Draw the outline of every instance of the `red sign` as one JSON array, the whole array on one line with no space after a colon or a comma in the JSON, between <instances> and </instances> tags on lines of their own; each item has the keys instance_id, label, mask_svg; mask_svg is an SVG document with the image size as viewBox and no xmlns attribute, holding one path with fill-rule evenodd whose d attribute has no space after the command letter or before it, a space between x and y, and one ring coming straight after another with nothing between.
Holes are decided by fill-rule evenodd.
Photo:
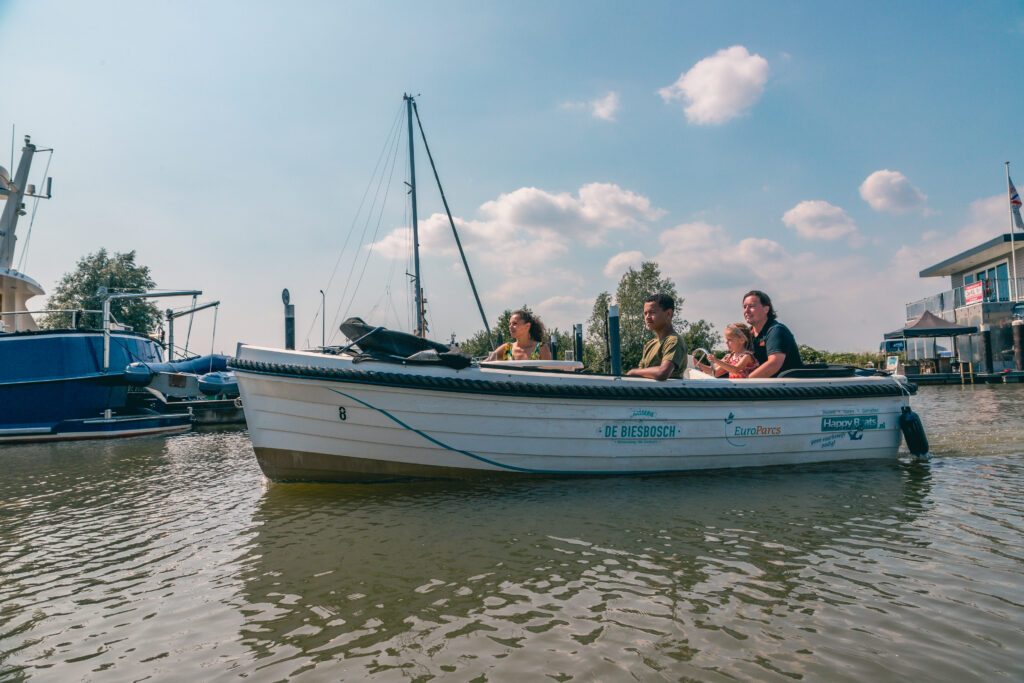
<instances>
[{"instance_id":1,"label":"red sign","mask_svg":"<svg viewBox=\"0 0 1024 683\"><path fill-rule=\"evenodd\" d=\"M984 293L985 285L984 281L981 281L970 284L964 286L964 301L965 305L982 302L984 299Z\"/></svg>"}]
</instances>

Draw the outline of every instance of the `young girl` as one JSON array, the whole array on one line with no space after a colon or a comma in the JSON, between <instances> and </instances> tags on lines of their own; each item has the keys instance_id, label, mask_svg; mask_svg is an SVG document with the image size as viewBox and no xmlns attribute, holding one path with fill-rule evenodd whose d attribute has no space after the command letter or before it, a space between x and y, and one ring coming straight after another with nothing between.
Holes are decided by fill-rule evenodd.
<instances>
[{"instance_id":1,"label":"young girl","mask_svg":"<svg viewBox=\"0 0 1024 683\"><path fill-rule=\"evenodd\" d=\"M694 358L695 366L704 372L717 377L727 374L729 378L746 378L759 364L749 349L751 338L750 328L745 323L734 323L727 326L725 330L725 340L729 352L720 360L710 357L711 365L700 363Z\"/></svg>"}]
</instances>

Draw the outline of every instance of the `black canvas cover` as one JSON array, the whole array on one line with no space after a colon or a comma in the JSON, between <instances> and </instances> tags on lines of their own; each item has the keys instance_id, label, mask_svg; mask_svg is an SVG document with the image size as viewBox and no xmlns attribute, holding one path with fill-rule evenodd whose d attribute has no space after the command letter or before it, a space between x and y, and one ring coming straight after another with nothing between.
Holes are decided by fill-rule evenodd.
<instances>
[{"instance_id":1,"label":"black canvas cover","mask_svg":"<svg viewBox=\"0 0 1024 683\"><path fill-rule=\"evenodd\" d=\"M421 351L433 350L439 353L447 352L451 349L448 345L436 342L403 332L390 330L383 328L374 332L376 326L367 325L361 318L353 317L344 321L340 326L340 330L353 342L358 341L357 346L364 352L380 351L392 355L407 357Z\"/></svg>"}]
</instances>

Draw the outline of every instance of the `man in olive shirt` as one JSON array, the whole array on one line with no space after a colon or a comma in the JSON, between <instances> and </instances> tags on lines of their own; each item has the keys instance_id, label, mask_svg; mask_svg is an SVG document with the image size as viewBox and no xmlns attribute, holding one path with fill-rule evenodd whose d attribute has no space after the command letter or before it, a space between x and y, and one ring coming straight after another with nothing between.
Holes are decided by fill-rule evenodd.
<instances>
[{"instance_id":1,"label":"man in olive shirt","mask_svg":"<svg viewBox=\"0 0 1024 683\"><path fill-rule=\"evenodd\" d=\"M687 356L684 342L672 329L672 319L674 312L674 300L664 293L650 296L644 302L644 323L657 336L645 345L639 367L628 371L627 375L662 380L672 377L679 378L687 365Z\"/></svg>"}]
</instances>

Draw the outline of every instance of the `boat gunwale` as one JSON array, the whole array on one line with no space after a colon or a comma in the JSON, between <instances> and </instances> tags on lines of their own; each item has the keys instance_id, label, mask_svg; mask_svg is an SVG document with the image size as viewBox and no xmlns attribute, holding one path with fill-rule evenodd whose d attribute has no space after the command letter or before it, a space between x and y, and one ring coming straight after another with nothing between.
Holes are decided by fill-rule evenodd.
<instances>
[{"instance_id":1,"label":"boat gunwale","mask_svg":"<svg viewBox=\"0 0 1024 683\"><path fill-rule=\"evenodd\" d=\"M836 379L796 379L774 386L759 383L753 386L741 386L736 384L708 386L649 385L626 385L568 384L563 381L548 383L438 376L422 374L334 368L232 358L228 362L228 367L236 372L270 376L461 393L527 397L605 400L642 399L656 401L716 401L838 399L888 397L908 397L916 393L918 387L910 382L842 379L840 385ZM563 373L549 373L563 379Z\"/></svg>"}]
</instances>

